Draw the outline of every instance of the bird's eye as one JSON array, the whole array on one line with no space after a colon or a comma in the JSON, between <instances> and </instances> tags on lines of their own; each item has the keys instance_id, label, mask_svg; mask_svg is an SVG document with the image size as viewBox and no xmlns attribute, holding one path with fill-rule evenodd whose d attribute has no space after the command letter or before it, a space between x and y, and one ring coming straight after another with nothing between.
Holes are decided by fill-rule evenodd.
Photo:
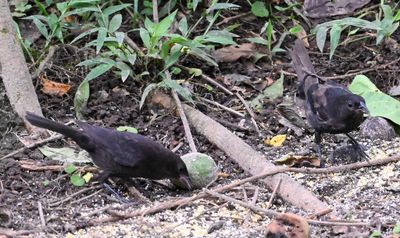
<instances>
[{"instance_id":1,"label":"bird's eye","mask_svg":"<svg viewBox=\"0 0 400 238\"><path fill-rule=\"evenodd\" d=\"M350 101L348 104L349 109L350 108L354 107L353 106L353 105Z\"/></svg>"}]
</instances>

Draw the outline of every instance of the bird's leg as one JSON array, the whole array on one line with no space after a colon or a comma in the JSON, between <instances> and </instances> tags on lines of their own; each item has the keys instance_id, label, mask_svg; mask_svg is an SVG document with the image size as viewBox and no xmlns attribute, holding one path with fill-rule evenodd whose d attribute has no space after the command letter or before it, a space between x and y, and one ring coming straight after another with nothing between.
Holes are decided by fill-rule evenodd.
<instances>
[{"instance_id":1,"label":"bird's leg","mask_svg":"<svg viewBox=\"0 0 400 238\"><path fill-rule=\"evenodd\" d=\"M322 138L321 133L320 133L316 131L315 133L315 137L316 151L317 155L320 160L320 168L325 167L324 159L322 158L321 149L321 144Z\"/></svg>"},{"instance_id":2,"label":"bird's leg","mask_svg":"<svg viewBox=\"0 0 400 238\"><path fill-rule=\"evenodd\" d=\"M103 185L103 187L115 196L119 202L123 203L127 203L130 202L130 201L124 198L117 192L106 182L109 177L110 177L111 173L107 171L103 171L105 172L100 173L99 177L97 178L99 182Z\"/></svg>"},{"instance_id":3,"label":"bird's leg","mask_svg":"<svg viewBox=\"0 0 400 238\"><path fill-rule=\"evenodd\" d=\"M365 160L369 160L370 158L366 152L365 153L364 149L361 144L360 144L351 136L349 135L351 134L345 133L346 135L350 140L354 147L356 151L361 157L367 159Z\"/></svg>"}]
</instances>

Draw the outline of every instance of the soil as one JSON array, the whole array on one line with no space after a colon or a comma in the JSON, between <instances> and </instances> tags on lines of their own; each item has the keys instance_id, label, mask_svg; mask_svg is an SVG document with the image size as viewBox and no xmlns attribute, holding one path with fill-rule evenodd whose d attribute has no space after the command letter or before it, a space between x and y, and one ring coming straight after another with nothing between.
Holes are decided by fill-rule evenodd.
<instances>
[{"instance_id":1,"label":"soil","mask_svg":"<svg viewBox=\"0 0 400 238\"><path fill-rule=\"evenodd\" d=\"M270 218L252 212L236 204L228 204L216 199L201 199L187 206L154 214L77 230L71 228L83 220L106 216L107 212L102 208L113 206L117 209L122 206L115 196L92 181L82 187L73 186L68 175L61 170L34 171L23 169L20 165L21 161L28 161L41 166L64 164L47 158L37 149L31 149L0 161L0 226L18 231L25 230L33 237L85 237L265 237L267 224L271 222ZM400 222L400 162L377 167L370 167L347 173L320 175L290 174L297 180L330 206L338 218L372 223L370 226L356 226L337 229L330 226L311 226L311 237L367 237L374 231L380 231L383 237L389 237L395 224ZM180 118L172 112L148 103L140 111L139 102L147 82L130 79L122 83L117 75L109 73L94 79L90 85L91 95L83 116L88 122L106 127L131 126L137 128L139 133L148 136L172 150L182 141L182 146L175 152L181 155L190 152ZM284 101L294 101L296 93L296 78L286 74L284 84L284 97L273 101L265 101L262 109L255 118L260 127L261 135L254 132L249 115L244 120L212 105L197 103L196 108L228 127L255 149L262 152L271 161L289 154L314 154L313 133L303 132L301 136L279 123L280 116L276 109L277 105ZM400 51L389 44L377 47L373 37L338 46L332 61L328 61L328 55L317 52L315 41L310 41L310 55L318 73L324 76L343 75L350 72L356 72L392 62L400 57ZM42 92L39 83L35 81L38 97L45 116L63 122L68 122L74 118L73 100L77 87L87 73L85 69L75 66L93 53L85 48L61 47L56 51L52 66L44 70L48 79L72 85L70 92L60 97L47 95ZM232 63L221 63L219 69L205 65L197 60L186 59L184 64L189 67L198 67L216 80L227 74L245 74L253 81L270 79L274 81L279 78L281 69L292 73L288 52L275 55L273 63L265 57L255 63L248 59L241 59ZM17 136L26 134L21 120L13 111L6 96L4 87L0 82L0 133L0 157L23 147ZM210 155L218 164L222 174L212 187L250 176L220 150L192 130L198 151ZM199 192L173 189L145 179L136 179L132 182L142 194L152 202L166 201L175 198L194 195ZM353 132L354 136L363 144L371 158L381 158L398 153L400 142L398 137L388 141L366 139ZM235 96L230 96L219 90L208 91L202 86L203 82L192 80L191 89L196 97L204 97L245 113L244 107ZM400 63L396 63L385 69L369 71L365 74L384 92L399 84ZM266 207L272 192L259 182L255 182L224 194L242 200L251 200L256 190L259 190L256 206ZM322 151L324 157L329 157L333 151L348 144L346 137L339 135L325 135ZM290 212L305 216L309 214L275 197L270 208L279 212ZM245 19L235 33L246 35L252 29L257 33L262 26L262 22ZM248 102L261 92L246 84L226 85L232 90L240 89ZM286 134L287 138L281 147L272 147L265 144L264 140L278 134ZM116 179L112 185L126 199L133 200L124 183ZM51 147L71 147L79 150L76 144L66 138L46 144ZM126 210L143 208L149 205L136 200ZM290 37L284 41L282 48L290 48L294 38ZM400 38L397 30L391 37L398 43ZM352 162L339 158L338 165ZM340 83L349 84L351 79L346 77ZM39 216L42 209L44 221ZM326 166L332 166L331 160Z\"/></svg>"}]
</instances>

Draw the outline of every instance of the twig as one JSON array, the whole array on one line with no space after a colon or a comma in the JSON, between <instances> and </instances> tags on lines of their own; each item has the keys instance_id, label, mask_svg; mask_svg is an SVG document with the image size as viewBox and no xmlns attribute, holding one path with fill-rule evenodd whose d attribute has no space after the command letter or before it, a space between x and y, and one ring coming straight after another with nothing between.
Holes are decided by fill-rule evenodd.
<instances>
[{"instance_id":1,"label":"twig","mask_svg":"<svg viewBox=\"0 0 400 238\"><path fill-rule=\"evenodd\" d=\"M154 23L159 23L158 8L158 1L156 0L152 0L153 10L153 19Z\"/></svg>"},{"instance_id":2,"label":"twig","mask_svg":"<svg viewBox=\"0 0 400 238\"><path fill-rule=\"evenodd\" d=\"M16 162L21 166L21 168L32 171L61 171L63 170L65 166L61 165L46 165L34 164L39 162L36 161L22 160ZM98 168L94 167L77 167L77 170L81 172L98 172L99 170Z\"/></svg>"},{"instance_id":3,"label":"twig","mask_svg":"<svg viewBox=\"0 0 400 238\"><path fill-rule=\"evenodd\" d=\"M96 195L102 191L100 188L99 190L98 190L93 193L81 198L77 200L75 200L70 203L71 205L74 204L79 203Z\"/></svg>"},{"instance_id":4,"label":"twig","mask_svg":"<svg viewBox=\"0 0 400 238\"><path fill-rule=\"evenodd\" d=\"M208 191L219 193L236 187L246 183L250 182L280 173L287 172L292 172L312 174L323 174L344 172L365 167L376 166L398 161L400 160L400 155L395 155L387 158L363 162L355 163L347 165L325 168L314 169L312 168L293 168L278 166L264 169L264 171L259 174L240 180L235 181L231 183ZM147 208L138 209L128 213L123 213L119 212L117 216L112 216L96 219L92 219L88 221L79 223L75 228L82 228L101 224L107 222L113 222L125 219L152 214L165 210L183 206L199 199L209 196L204 190L198 194L191 197L185 197L160 203L156 203L152 204ZM331 224L333 223L317 221L319 222L314 224ZM335 225L346 225L349 223L335 223ZM358 224L364 225L367 223L353 223L357 225Z\"/></svg>"},{"instance_id":5,"label":"twig","mask_svg":"<svg viewBox=\"0 0 400 238\"><path fill-rule=\"evenodd\" d=\"M33 144L16 150L0 158L0 160L2 160L13 156L17 154L25 151L25 150L34 148L47 143L50 142L60 139L64 137L63 135L57 135L50 137L36 142Z\"/></svg>"},{"instance_id":6,"label":"twig","mask_svg":"<svg viewBox=\"0 0 400 238\"><path fill-rule=\"evenodd\" d=\"M70 200L74 197L78 195L86 192L89 191L103 187L100 185L98 185L96 186L84 188L70 195L64 199L61 200L56 202L50 203L47 205L50 207L58 206L59 205Z\"/></svg>"},{"instance_id":7,"label":"twig","mask_svg":"<svg viewBox=\"0 0 400 238\"><path fill-rule=\"evenodd\" d=\"M221 104L217 102L212 101L205 98L200 97L201 100L214 105L219 107L237 116L241 117L245 117L246 116L242 113L236 111Z\"/></svg>"},{"instance_id":8,"label":"twig","mask_svg":"<svg viewBox=\"0 0 400 238\"><path fill-rule=\"evenodd\" d=\"M43 228L47 227L46 226L46 222L44 217L42 205L40 201L38 201L38 207L39 215L42 227Z\"/></svg>"},{"instance_id":9,"label":"twig","mask_svg":"<svg viewBox=\"0 0 400 238\"><path fill-rule=\"evenodd\" d=\"M49 63L52 59L56 50L60 47L56 46L50 46L48 52L47 56L45 58L39 65L37 69L33 75L31 76L33 80L34 79L38 78L42 71L44 70L45 66L49 64Z\"/></svg>"},{"instance_id":10,"label":"twig","mask_svg":"<svg viewBox=\"0 0 400 238\"><path fill-rule=\"evenodd\" d=\"M189 124L188 122L184 111L180 100L177 94L174 90L171 90L172 94L173 97L177 106L179 114L181 118L184 128L185 134L192 152L197 152L197 150L193 139L192 134L190 130Z\"/></svg>"},{"instance_id":11,"label":"twig","mask_svg":"<svg viewBox=\"0 0 400 238\"><path fill-rule=\"evenodd\" d=\"M127 184L125 184L128 190L129 194L133 196L135 198L145 203L150 203L150 200L137 190L134 186L130 186L130 185L126 183Z\"/></svg>"},{"instance_id":12,"label":"twig","mask_svg":"<svg viewBox=\"0 0 400 238\"><path fill-rule=\"evenodd\" d=\"M223 24L225 24L233 20L236 20L237 19L251 14L251 12L246 12L244 13L230 17L227 17L222 20L219 22L215 24L215 26L219 26Z\"/></svg>"},{"instance_id":13,"label":"twig","mask_svg":"<svg viewBox=\"0 0 400 238\"><path fill-rule=\"evenodd\" d=\"M3 235L7 237L17 237L21 236L26 235L37 232L37 230L26 230L12 231L14 230L0 228L0 233L1 237Z\"/></svg>"},{"instance_id":14,"label":"twig","mask_svg":"<svg viewBox=\"0 0 400 238\"><path fill-rule=\"evenodd\" d=\"M203 74L201 74L201 77L210 83L217 87L218 87L228 94L231 95L233 95L233 93L228 89L208 76ZM189 72L190 70L191 69L187 67L179 64L176 65L181 68L182 68L187 71Z\"/></svg>"},{"instance_id":15,"label":"twig","mask_svg":"<svg viewBox=\"0 0 400 238\"><path fill-rule=\"evenodd\" d=\"M32 144L14 151L0 158L0 160L8 158L17 154L25 151L25 150L34 148L47 143L50 142L60 139L64 137L62 134L58 134L42 140L36 141L36 142ZM72 121L65 123L65 125L69 125L73 123Z\"/></svg>"},{"instance_id":16,"label":"twig","mask_svg":"<svg viewBox=\"0 0 400 238\"><path fill-rule=\"evenodd\" d=\"M270 209L264 209L254 205L235 199L225 195L214 192L210 190L205 190L205 192L211 195L211 196L219 198L229 202L238 204L260 214L263 214L271 218L272 218L278 215L279 213ZM338 221L340 222L332 221L322 221L316 220L306 219L309 224L317 225L334 226L368 226L372 224L365 222L356 222L350 221L346 222Z\"/></svg>"},{"instance_id":17,"label":"twig","mask_svg":"<svg viewBox=\"0 0 400 238\"><path fill-rule=\"evenodd\" d=\"M294 7L292 8L295 13L302 18L303 18L303 19L310 29L312 26L312 25L310 21L297 7ZM294 5L293 1L289 0L285 0L285 3L289 6Z\"/></svg>"},{"instance_id":18,"label":"twig","mask_svg":"<svg viewBox=\"0 0 400 238\"><path fill-rule=\"evenodd\" d=\"M249 107L247 103L242 96L238 93L234 94L236 95L245 107L251 118L251 120L255 129L259 136L261 133L258 126L256 121L255 120L255 115L251 108Z\"/></svg>"},{"instance_id":19,"label":"twig","mask_svg":"<svg viewBox=\"0 0 400 238\"><path fill-rule=\"evenodd\" d=\"M259 193L259 187L256 187L255 191L250 204L254 206L256 205L256 203ZM247 213L244 221L243 224L244 225L246 226L248 223L251 215L251 211L249 210Z\"/></svg>"},{"instance_id":20,"label":"twig","mask_svg":"<svg viewBox=\"0 0 400 238\"><path fill-rule=\"evenodd\" d=\"M308 216L309 219L313 219L318 217L323 216L332 212L334 210L331 208L327 208L329 209L323 209L325 210L318 211Z\"/></svg>"},{"instance_id":21,"label":"twig","mask_svg":"<svg viewBox=\"0 0 400 238\"><path fill-rule=\"evenodd\" d=\"M282 179L279 179L279 180L275 187L266 207L268 210L272 204L272 202L275 196L276 196L277 190L278 190L280 185L282 181Z\"/></svg>"},{"instance_id":22,"label":"twig","mask_svg":"<svg viewBox=\"0 0 400 238\"><path fill-rule=\"evenodd\" d=\"M137 52L140 54L138 55L144 55L143 51L139 48L135 42L127 35L125 35L124 39L127 44L131 47Z\"/></svg>"}]
</instances>

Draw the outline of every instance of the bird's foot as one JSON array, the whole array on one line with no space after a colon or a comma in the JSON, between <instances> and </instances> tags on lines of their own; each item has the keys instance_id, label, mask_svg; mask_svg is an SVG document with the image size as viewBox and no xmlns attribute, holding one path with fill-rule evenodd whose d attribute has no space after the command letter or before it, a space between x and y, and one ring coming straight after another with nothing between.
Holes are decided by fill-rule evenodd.
<instances>
[{"instance_id":1,"label":"bird's foot","mask_svg":"<svg viewBox=\"0 0 400 238\"><path fill-rule=\"evenodd\" d=\"M317 144L315 149L317 154L317 156L320 161L320 168L324 168L325 166L325 162L323 157L322 157L320 145L318 144Z\"/></svg>"},{"instance_id":2,"label":"bird's foot","mask_svg":"<svg viewBox=\"0 0 400 238\"><path fill-rule=\"evenodd\" d=\"M361 144L357 143L351 142L354 149L360 158L362 158L368 161L369 160L371 159L367 153L366 154L365 149Z\"/></svg>"},{"instance_id":3,"label":"bird's foot","mask_svg":"<svg viewBox=\"0 0 400 238\"><path fill-rule=\"evenodd\" d=\"M102 184L104 188L113 194L120 203L131 203L131 201L123 197L117 192L109 185L105 182L102 183Z\"/></svg>"}]
</instances>

